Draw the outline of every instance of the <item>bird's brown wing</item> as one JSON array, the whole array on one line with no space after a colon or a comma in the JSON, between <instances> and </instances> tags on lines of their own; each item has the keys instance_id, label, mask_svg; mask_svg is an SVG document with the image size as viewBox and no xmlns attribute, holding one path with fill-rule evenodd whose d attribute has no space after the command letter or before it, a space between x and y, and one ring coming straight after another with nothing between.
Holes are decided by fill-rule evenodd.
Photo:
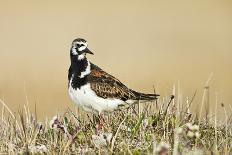
<instances>
[{"instance_id":1,"label":"bird's brown wing","mask_svg":"<svg viewBox=\"0 0 232 155\"><path fill-rule=\"evenodd\" d=\"M124 101L129 100L136 100L137 97L136 96L135 92L134 92L128 88L117 79L111 75L107 73L101 69L97 66L91 63L91 72L88 77L88 81L90 82L91 88L99 97L105 98L120 99Z\"/></svg>"}]
</instances>

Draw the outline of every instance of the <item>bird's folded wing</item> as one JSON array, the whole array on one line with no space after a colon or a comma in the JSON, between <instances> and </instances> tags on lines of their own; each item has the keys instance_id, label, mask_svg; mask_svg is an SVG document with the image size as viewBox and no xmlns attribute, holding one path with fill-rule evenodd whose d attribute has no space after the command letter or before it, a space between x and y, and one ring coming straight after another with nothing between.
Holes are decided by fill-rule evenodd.
<instances>
[{"instance_id":1,"label":"bird's folded wing","mask_svg":"<svg viewBox=\"0 0 232 155\"><path fill-rule=\"evenodd\" d=\"M99 97L105 98L120 99L124 101L131 99L136 99L136 97L134 93L117 79L111 75L107 73L95 65L93 64L91 64L91 72L89 76L88 77L88 81L90 82L91 88Z\"/></svg>"}]
</instances>

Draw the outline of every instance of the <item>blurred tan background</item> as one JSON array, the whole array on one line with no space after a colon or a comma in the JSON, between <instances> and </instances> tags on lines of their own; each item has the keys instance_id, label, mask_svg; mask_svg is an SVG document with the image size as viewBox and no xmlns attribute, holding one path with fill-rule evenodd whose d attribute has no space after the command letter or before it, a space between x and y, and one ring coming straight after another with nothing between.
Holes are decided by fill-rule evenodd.
<instances>
[{"instance_id":1,"label":"blurred tan background","mask_svg":"<svg viewBox=\"0 0 232 155\"><path fill-rule=\"evenodd\" d=\"M67 72L70 64L69 59L69 51L72 40L78 37L85 38L89 43L89 48L96 54L88 57L91 61L118 78L132 88L143 92L153 92L153 84L162 97L171 94L173 85L179 81L183 97L192 96L197 89L197 98L194 103L195 107L200 105L204 84L212 72L214 76L210 82L210 87L212 110L215 104L215 93L218 93L218 103L223 102L229 113L232 99L232 5L232 1L220 0L165 1L81 1L1 1L0 3L0 97L16 112L26 102L25 95L26 91L31 108L37 105L37 111L40 118L47 116L51 117L59 111L64 111L69 107L73 108L74 104L70 101L67 91ZM219 107L219 114L223 114Z\"/></svg>"}]
</instances>

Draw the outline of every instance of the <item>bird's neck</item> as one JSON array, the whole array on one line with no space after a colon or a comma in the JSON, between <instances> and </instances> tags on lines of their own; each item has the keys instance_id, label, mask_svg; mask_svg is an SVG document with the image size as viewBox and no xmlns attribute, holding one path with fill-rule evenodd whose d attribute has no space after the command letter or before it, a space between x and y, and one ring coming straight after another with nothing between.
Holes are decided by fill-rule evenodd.
<instances>
[{"instance_id":1,"label":"bird's neck","mask_svg":"<svg viewBox=\"0 0 232 155\"><path fill-rule=\"evenodd\" d=\"M86 84L86 78L89 73L90 75L90 63L87 59L86 57L82 59L78 59L78 57L76 56L72 56L71 54L71 65L69 69L69 73L68 76L69 82L70 80L69 87L70 85L75 89L80 88L82 86Z\"/></svg>"},{"instance_id":2,"label":"bird's neck","mask_svg":"<svg viewBox=\"0 0 232 155\"><path fill-rule=\"evenodd\" d=\"M84 72L88 66L89 64L89 62L85 56L83 59L78 59L78 56L72 55L70 56L71 60L71 65L70 67L73 73L75 73L75 75L80 76L82 71L83 72Z\"/></svg>"}]
</instances>

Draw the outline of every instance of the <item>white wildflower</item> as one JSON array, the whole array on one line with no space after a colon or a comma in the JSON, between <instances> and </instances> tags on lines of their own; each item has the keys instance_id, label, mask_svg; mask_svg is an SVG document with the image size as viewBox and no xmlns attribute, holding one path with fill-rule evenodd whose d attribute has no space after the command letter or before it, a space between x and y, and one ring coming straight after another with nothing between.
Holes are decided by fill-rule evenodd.
<instances>
[{"instance_id":1,"label":"white wildflower","mask_svg":"<svg viewBox=\"0 0 232 155\"><path fill-rule=\"evenodd\" d=\"M32 145L31 144L28 148L30 152L34 154L38 152L37 151L36 146Z\"/></svg>"},{"instance_id":2,"label":"white wildflower","mask_svg":"<svg viewBox=\"0 0 232 155\"><path fill-rule=\"evenodd\" d=\"M31 145L28 147L30 152L34 154L41 153L39 154L45 153L49 152L48 151L47 147L44 145L39 145L33 146L35 145Z\"/></svg>"},{"instance_id":3,"label":"white wildflower","mask_svg":"<svg viewBox=\"0 0 232 155\"><path fill-rule=\"evenodd\" d=\"M192 123L187 123L185 124L189 130L193 130L193 126Z\"/></svg>"},{"instance_id":4,"label":"white wildflower","mask_svg":"<svg viewBox=\"0 0 232 155\"><path fill-rule=\"evenodd\" d=\"M194 132L190 131L188 131L187 134L187 136L191 138L194 137Z\"/></svg>"},{"instance_id":5,"label":"white wildflower","mask_svg":"<svg viewBox=\"0 0 232 155\"><path fill-rule=\"evenodd\" d=\"M110 144L112 137L112 133L104 133L99 136L103 136L104 139L106 139L107 143Z\"/></svg>"},{"instance_id":6,"label":"white wildflower","mask_svg":"<svg viewBox=\"0 0 232 155\"><path fill-rule=\"evenodd\" d=\"M195 124L193 125L190 123L186 123L187 129L187 136L191 138L196 137L194 138L199 138L200 137L200 133L198 132L199 130L199 125Z\"/></svg>"},{"instance_id":7,"label":"white wildflower","mask_svg":"<svg viewBox=\"0 0 232 155\"><path fill-rule=\"evenodd\" d=\"M48 151L46 146L44 145L40 145L36 147L38 148L36 149L40 152L38 153L46 153Z\"/></svg>"},{"instance_id":8,"label":"white wildflower","mask_svg":"<svg viewBox=\"0 0 232 155\"><path fill-rule=\"evenodd\" d=\"M183 132L183 128L179 127L175 129L175 131L177 134L181 134Z\"/></svg>"},{"instance_id":9,"label":"white wildflower","mask_svg":"<svg viewBox=\"0 0 232 155\"><path fill-rule=\"evenodd\" d=\"M198 138L200 137L200 133L199 132L195 132L195 137Z\"/></svg>"},{"instance_id":10,"label":"white wildflower","mask_svg":"<svg viewBox=\"0 0 232 155\"><path fill-rule=\"evenodd\" d=\"M96 135L92 135L92 141L97 148L99 148L107 146L106 138L105 140L104 137Z\"/></svg>"},{"instance_id":11,"label":"white wildflower","mask_svg":"<svg viewBox=\"0 0 232 155\"><path fill-rule=\"evenodd\" d=\"M192 130L197 131L199 130L199 126L195 124L195 125L192 126Z\"/></svg>"},{"instance_id":12,"label":"white wildflower","mask_svg":"<svg viewBox=\"0 0 232 155\"><path fill-rule=\"evenodd\" d=\"M111 141L112 137L112 133L103 133L98 136L99 135L92 135L92 140L94 144L97 148L105 147L109 145Z\"/></svg>"}]
</instances>

